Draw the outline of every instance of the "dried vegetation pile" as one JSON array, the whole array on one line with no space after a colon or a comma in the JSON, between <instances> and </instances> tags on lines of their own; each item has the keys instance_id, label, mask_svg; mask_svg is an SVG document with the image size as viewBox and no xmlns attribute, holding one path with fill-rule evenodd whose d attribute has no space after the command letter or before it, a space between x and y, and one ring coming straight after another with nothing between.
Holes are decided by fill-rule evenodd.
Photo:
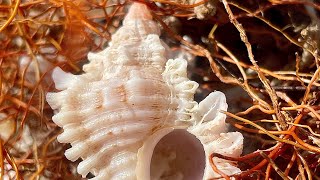
<instances>
[{"instance_id":1,"label":"dried vegetation pile","mask_svg":"<svg viewBox=\"0 0 320 180\"><path fill-rule=\"evenodd\" d=\"M234 159L217 154L211 155L235 161L244 173L234 176L240 179L320 179L320 128L319 83L320 63L319 55L320 25L319 17L320 5L319 1L297 0L242 1L188 0L159 0L147 1L139 0L149 6L155 18L163 27L163 38L177 54L190 58L190 75L202 85L200 90L197 99L211 91L220 90L226 92L229 103L228 121L235 129L244 133L247 144L242 157ZM50 179L80 179L75 170L75 164L66 160L62 154L68 145L59 144L55 139L60 130L51 120L52 112L45 101L45 93L53 89L50 74L54 67L59 66L72 73L81 73L81 67L86 61L86 54L91 51L98 51L106 47L111 35L120 25L130 1L120 0L36 0L32 1L14 0L0 0L0 155L0 179L38 179L42 177ZM212 168L226 179L231 179L218 170L212 161Z\"/></svg>"}]
</instances>

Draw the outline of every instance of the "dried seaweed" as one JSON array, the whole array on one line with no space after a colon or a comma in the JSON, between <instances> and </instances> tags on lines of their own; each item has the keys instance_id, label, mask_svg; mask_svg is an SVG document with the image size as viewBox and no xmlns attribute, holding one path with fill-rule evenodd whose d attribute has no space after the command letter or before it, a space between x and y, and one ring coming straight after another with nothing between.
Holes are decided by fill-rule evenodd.
<instances>
[{"instance_id":1,"label":"dried seaweed","mask_svg":"<svg viewBox=\"0 0 320 180\"><path fill-rule=\"evenodd\" d=\"M192 78L201 84L196 98L200 99L211 91L220 90L226 93L229 106L228 120L234 130L241 131L245 136L244 155L238 158L225 157L219 154L211 154L211 166L225 179L231 179L214 166L214 157L223 158L237 163L243 173L232 176L239 179L320 179L320 120L319 91L320 87L319 76L320 71L319 54L319 2L306 0L232 1L224 0L215 2L216 13L208 15L200 20L195 18L194 8L215 0L205 0L192 4L179 0L156 0L150 1L136 0L149 6L155 18L163 28L163 38L177 54L190 58L190 73ZM52 112L45 101L45 93L53 89L50 74L53 68L58 66L69 72L81 74L81 66L86 63L86 57L89 51L98 51L106 47L111 35L120 26L128 5L133 1L117 0L80 0L76 1L62 0L37 0L33 1L5 0L0 2L0 104L0 179L37 179L44 177L51 179L82 179L77 174L75 164L65 159L63 153L67 146L58 143L55 138L61 131L51 120Z\"/></svg>"}]
</instances>

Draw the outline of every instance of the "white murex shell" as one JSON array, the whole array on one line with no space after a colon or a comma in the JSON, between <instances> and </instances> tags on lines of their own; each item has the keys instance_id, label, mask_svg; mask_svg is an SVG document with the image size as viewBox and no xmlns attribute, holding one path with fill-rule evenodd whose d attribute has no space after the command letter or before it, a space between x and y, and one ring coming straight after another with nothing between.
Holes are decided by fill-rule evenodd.
<instances>
[{"instance_id":1,"label":"white murex shell","mask_svg":"<svg viewBox=\"0 0 320 180\"><path fill-rule=\"evenodd\" d=\"M83 158L76 171L84 177L90 172L96 176L92 179L129 180L133 179L144 180L188 180L207 179L221 176L213 171L209 163L209 155L214 152L233 157L240 156L242 150L243 136L238 132L225 133L228 129L225 120L226 116L218 110L228 110L224 94L220 92L213 92L199 104L192 99L198 86L197 82L191 81L187 78L187 61L181 58L167 60L165 44L159 38L159 27L144 4L134 3L131 7L120 29L113 35L109 47L98 53L89 53L88 58L91 62L84 66L84 75L74 75L64 72L57 67L53 72L53 78L56 87L60 92L47 94L47 101L52 108L58 112L52 119L58 126L63 127L64 132L58 136L58 141L62 143L71 143L72 147L65 152L65 156L72 161ZM219 170L229 175L241 172L232 162L217 158L213 159Z\"/></svg>"}]
</instances>

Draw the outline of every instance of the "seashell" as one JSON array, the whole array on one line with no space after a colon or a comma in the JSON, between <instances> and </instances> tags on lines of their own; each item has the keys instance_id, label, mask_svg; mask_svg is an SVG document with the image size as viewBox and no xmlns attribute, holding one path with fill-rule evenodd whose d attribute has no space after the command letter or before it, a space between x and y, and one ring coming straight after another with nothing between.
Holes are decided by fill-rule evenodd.
<instances>
[{"instance_id":1,"label":"seashell","mask_svg":"<svg viewBox=\"0 0 320 180\"><path fill-rule=\"evenodd\" d=\"M166 45L159 37L160 31L158 25L152 20L152 16L146 6L135 2L131 7L123 22L123 26L113 35L109 47L98 53L89 53L88 58L90 62L83 67L85 73L80 75L74 75L66 73L59 68L54 69L52 76L56 87L60 92L47 94L47 100L52 109L57 112L52 119L58 126L63 127L64 132L58 136L58 141L62 143L71 143L72 147L65 152L65 156L72 161L82 158L77 168L78 173L85 177L89 172L95 175L94 179L106 179L117 180L126 179L151 180L170 179L174 180L185 179L195 180L219 177L210 167L208 156L213 152L235 157L241 155L243 137L239 132L226 133L225 115L218 111L227 110L227 106L224 94L220 92L213 92L199 104L192 99L199 84L187 78L187 61L180 58L168 60L167 55L169 50ZM223 172L230 175L241 171L230 162L220 159L215 159L216 165Z\"/></svg>"},{"instance_id":2,"label":"seashell","mask_svg":"<svg viewBox=\"0 0 320 180\"><path fill-rule=\"evenodd\" d=\"M7 142L9 139L14 133L15 129L14 126L15 128L14 120L12 118L8 117L9 116L5 113L2 113L1 111L0 116L0 130L1 128L0 135L0 141L5 142Z\"/></svg>"},{"instance_id":3,"label":"seashell","mask_svg":"<svg viewBox=\"0 0 320 180\"><path fill-rule=\"evenodd\" d=\"M217 5L218 1L214 0L210 0L204 4L197 6L194 9L194 13L196 14L196 18L200 19L204 19L215 15L217 10ZM193 4L199 3L202 1L200 0L189 0L194 2L190 4Z\"/></svg>"},{"instance_id":4,"label":"seashell","mask_svg":"<svg viewBox=\"0 0 320 180\"><path fill-rule=\"evenodd\" d=\"M196 18L202 20L210 17L215 15L217 12L217 4L220 2L216 0L206 0L205 2L202 0L170 0L179 4L197 5L194 8L195 19Z\"/></svg>"}]
</instances>

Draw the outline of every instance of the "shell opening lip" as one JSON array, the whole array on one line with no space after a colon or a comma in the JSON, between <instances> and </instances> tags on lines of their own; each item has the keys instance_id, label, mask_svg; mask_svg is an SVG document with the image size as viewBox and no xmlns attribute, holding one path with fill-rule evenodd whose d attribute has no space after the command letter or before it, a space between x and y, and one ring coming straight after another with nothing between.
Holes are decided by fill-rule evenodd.
<instances>
[{"instance_id":1,"label":"shell opening lip","mask_svg":"<svg viewBox=\"0 0 320 180\"><path fill-rule=\"evenodd\" d=\"M148 159L144 165L149 165L150 171L146 173L142 179L151 179L149 180L158 179L181 180L202 180L204 175L204 171L206 164L206 160L205 153L203 145L196 136L184 129L167 129L157 135L151 139L152 143L144 145L140 151L138 156L140 155ZM148 152L144 150L149 149ZM137 177L143 177L138 175Z\"/></svg>"}]
</instances>

